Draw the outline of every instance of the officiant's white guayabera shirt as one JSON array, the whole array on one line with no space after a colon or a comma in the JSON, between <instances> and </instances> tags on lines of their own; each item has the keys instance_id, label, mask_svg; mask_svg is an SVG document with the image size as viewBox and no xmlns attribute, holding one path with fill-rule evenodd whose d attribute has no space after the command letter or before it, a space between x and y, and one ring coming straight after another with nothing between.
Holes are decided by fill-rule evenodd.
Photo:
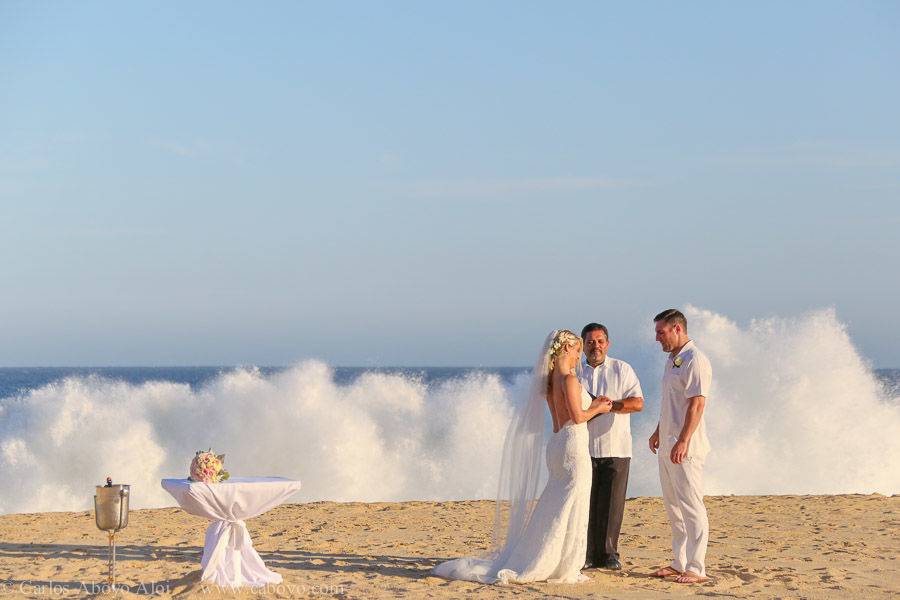
<instances>
[{"instance_id":1,"label":"officiant's white guayabera shirt","mask_svg":"<svg viewBox=\"0 0 900 600\"><path fill-rule=\"evenodd\" d=\"M712 370L709 360L695 345L693 341L689 341L675 357L669 357L666 362L662 382L662 395L660 419L660 452L667 456L677 440L683 428L689 404L688 399L697 396L704 396L708 402L712 378ZM705 417L701 416L700 421L691 439L687 456L701 459L705 458L710 449L705 426Z\"/></svg>"},{"instance_id":2,"label":"officiant's white guayabera shirt","mask_svg":"<svg viewBox=\"0 0 900 600\"><path fill-rule=\"evenodd\" d=\"M586 361L582 360L582 386L594 396L605 396L615 401L631 397L643 397L639 381L632 367L626 362L607 356L603 363L593 368ZM629 414L613 413L607 413L599 415L588 422L590 456L595 458L632 457L632 439Z\"/></svg>"}]
</instances>

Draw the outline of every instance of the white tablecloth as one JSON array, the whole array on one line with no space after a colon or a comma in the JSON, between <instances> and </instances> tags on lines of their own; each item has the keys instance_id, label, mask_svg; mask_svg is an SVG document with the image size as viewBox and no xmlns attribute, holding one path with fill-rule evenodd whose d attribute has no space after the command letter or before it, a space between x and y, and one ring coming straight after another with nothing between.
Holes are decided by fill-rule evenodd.
<instances>
[{"instance_id":1,"label":"white tablecloth","mask_svg":"<svg viewBox=\"0 0 900 600\"><path fill-rule=\"evenodd\" d=\"M281 583L283 577L267 568L252 544L244 520L260 515L283 502L300 489L301 482L278 477L247 477L230 479L224 482L210 484L182 479L163 479L161 483L163 488L171 494L185 512L212 520L206 531L204 550L201 563L202 573L201 579L218 585L231 587L248 586L254 587Z\"/></svg>"}]
</instances>

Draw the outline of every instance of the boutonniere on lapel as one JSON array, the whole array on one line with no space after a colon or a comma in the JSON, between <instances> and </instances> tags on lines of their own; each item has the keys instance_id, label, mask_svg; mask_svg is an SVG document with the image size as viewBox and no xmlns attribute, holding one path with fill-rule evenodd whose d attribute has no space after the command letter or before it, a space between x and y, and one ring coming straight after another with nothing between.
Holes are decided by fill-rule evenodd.
<instances>
[{"instance_id":1,"label":"boutonniere on lapel","mask_svg":"<svg viewBox=\"0 0 900 600\"><path fill-rule=\"evenodd\" d=\"M680 368L683 363L683 359L680 355L676 357L675 357L673 361L673 368Z\"/></svg>"}]
</instances>

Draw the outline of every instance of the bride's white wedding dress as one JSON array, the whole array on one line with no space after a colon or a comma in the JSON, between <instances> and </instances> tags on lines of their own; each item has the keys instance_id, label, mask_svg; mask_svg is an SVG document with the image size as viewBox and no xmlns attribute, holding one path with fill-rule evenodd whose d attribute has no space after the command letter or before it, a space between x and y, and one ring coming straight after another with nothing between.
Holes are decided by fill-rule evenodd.
<instances>
[{"instance_id":1,"label":"bride's white wedding dress","mask_svg":"<svg viewBox=\"0 0 900 600\"><path fill-rule=\"evenodd\" d=\"M586 423L576 424L570 420L550 437L546 449L546 461L549 477L522 535L496 559L466 557L439 564L433 571L435 575L450 579L459 579L489 583L524 583L544 580L555 583L576 583L590 579L580 573L585 562L592 472ZM590 406L591 399L588 393L582 389L582 402L584 410Z\"/></svg>"}]
</instances>

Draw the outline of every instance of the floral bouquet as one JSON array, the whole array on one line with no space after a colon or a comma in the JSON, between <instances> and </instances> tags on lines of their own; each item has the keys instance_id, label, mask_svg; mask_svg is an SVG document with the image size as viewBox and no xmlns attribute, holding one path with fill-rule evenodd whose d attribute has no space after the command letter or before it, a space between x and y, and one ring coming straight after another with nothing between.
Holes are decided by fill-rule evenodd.
<instances>
[{"instance_id":1,"label":"floral bouquet","mask_svg":"<svg viewBox=\"0 0 900 600\"><path fill-rule=\"evenodd\" d=\"M229 473L224 470L224 464L225 454L217 455L210 449L206 451L198 451L192 461L190 467L190 473L189 480L197 482L216 483L229 479Z\"/></svg>"}]
</instances>

